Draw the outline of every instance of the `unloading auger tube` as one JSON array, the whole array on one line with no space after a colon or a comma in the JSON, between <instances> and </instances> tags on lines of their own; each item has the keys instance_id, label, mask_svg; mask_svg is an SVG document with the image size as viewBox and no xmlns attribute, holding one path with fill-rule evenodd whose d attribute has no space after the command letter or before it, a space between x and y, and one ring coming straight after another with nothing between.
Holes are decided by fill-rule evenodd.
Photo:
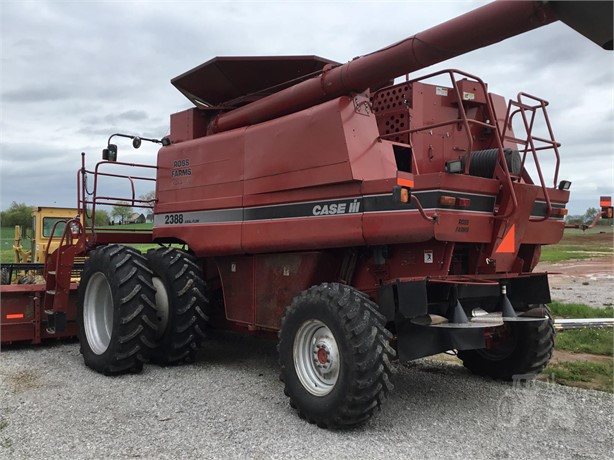
<instances>
[{"instance_id":1,"label":"unloading auger tube","mask_svg":"<svg viewBox=\"0 0 614 460\"><path fill-rule=\"evenodd\" d=\"M510 1L498 0L453 19L414 35L380 50L335 67L327 65L320 75L234 110L219 115L209 124L209 133L221 132L266 121L305 109L353 92L358 93L398 77L543 26L560 20L605 49L612 50L612 1Z\"/></svg>"}]
</instances>

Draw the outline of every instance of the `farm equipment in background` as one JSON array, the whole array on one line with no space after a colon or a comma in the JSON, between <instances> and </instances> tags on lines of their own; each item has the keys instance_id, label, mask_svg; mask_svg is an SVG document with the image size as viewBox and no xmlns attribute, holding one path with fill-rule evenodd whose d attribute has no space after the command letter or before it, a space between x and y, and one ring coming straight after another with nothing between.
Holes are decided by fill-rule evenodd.
<instances>
[{"instance_id":1,"label":"farm equipment in background","mask_svg":"<svg viewBox=\"0 0 614 460\"><path fill-rule=\"evenodd\" d=\"M472 372L502 379L543 370L552 354L554 329L545 304L551 302L547 274L533 272L543 244L556 244L562 237L570 182L558 179L559 149L548 120L545 100L523 93L508 103L479 78L458 70L443 71L394 84L395 78L561 19L605 48L612 50L612 2L501 2L497 1L344 65L314 56L232 58L217 57L171 81L196 107L171 116L170 136L160 141L157 166L117 162L117 146L109 142L94 170L87 170L84 157L77 177L80 213L123 198L98 195L99 181L107 177L155 181L154 225L152 233L101 231L76 219L68 222L60 245L47 261L45 294L36 311L45 311L47 331L59 333L76 319L85 365L105 375L140 371L144 362L171 364L192 360L208 327L230 329L247 334L279 335L281 376L292 405L305 419L322 427L354 425L369 419L391 388L392 359L407 361L453 349ZM87 254L76 310L68 273L76 257ZM538 159L547 153L557 160L547 179ZM145 255L123 243L160 243ZM129 167L137 171L126 176L108 169ZM544 122L545 134L533 132L538 120ZM532 179L527 168L530 162L537 173ZM142 139L122 134L137 145Z\"/></svg>"},{"instance_id":2,"label":"farm equipment in background","mask_svg":"<svg viewBox=\"0 0 614 460\"><path fill-rule=\"evenodd\" d=\"M35 207L32 212L32 231L30 239L24 233L24 230L19 225L15 225L15 235L13 247L14 259L12 263L2 263L2 284L33 284L37 282L45 282L42 278L46 255L53 252L58 248L64 229L65 223L79 215L78 209L74 208L44 207ZM21 242L25 239L30 240L30 249L25 250Z\"/></svg>"},{"instance_id":3,"label":"farm equipment in background","mask_svg":"<svg viewBox=\"0 0 614 460\"><path fill-rule=\"evenodd\" d=\"M589 229L594 228L601 219L612 219L614 216L614 208L612 207L612 203L611 196L600 196L600 211L596 213L595 217L590 223L570 224L566 224L565 227L567 229L580 229L584 231Z\"/></svg>"},{"instance_id":4,"label":"farm equipment in background","mask_svg":"<svg viewBox=\"0 0 614 460\"><path fill-rule=\"evenodd\" d=\"M77 208L36 207L32 213L32 232L29 251L24 249L22 243L24 236L20 226L15 226L14 263L1 263L2 283L0 290L0 339L3 344L24 341L38 344L44 339L66 338L76 336L76 324L74 320L76 313L76 306L73 298L66 306L73 320L62 332L48 329L45 314L40 307L46 291L44 272L45 262L50 254L56 251L61 243L67 222L75 219L80 220ZM83 267L83 260L79 260L70 267L69 290L76 293L78 278Z\"/></svg>"}]
</instances>

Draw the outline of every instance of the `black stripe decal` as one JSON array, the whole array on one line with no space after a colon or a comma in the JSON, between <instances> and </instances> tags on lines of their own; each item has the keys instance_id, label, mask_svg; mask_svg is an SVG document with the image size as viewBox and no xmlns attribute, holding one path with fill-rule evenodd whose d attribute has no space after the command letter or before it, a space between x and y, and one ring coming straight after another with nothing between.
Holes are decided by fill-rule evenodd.
<instances>
[{"instance_id":1,"label":"black stripe decal","mask_svg":"<svg viewBox=\"0 0 614 460\"><path fill-rule=\"evenodd\" d=\"M547 203L542 201L536 201L533 206L531 213L531 217L543 217L546 215L547 207ZM565 208L565 204L555 203L551 203L552 208L563 209ZM548 218L560 219L564 219L564 216L560 215L552 215Z\"/></svg>"},{"instance_id":2,"label":"black stripe decal","mask_svg":"<svg viewBox=\"0 0 614 460\"><path fill-rule=\"evenodd\" d=\"M158 214L154 216L154 226L162 226L182 224L205 224L243 222L269 220L347 215L362 213L370 213L404 211L413 211L418 210L412 201L409 205L394 202L392 194L381 194L330 200L324 200L245 208L235 208L231 209ZM490 195L470 194L440 190L415 192L424 210L433 210L438 209L451 211L493 213L495 202L495 197ZM442 195L471 199L470 205L467 209L445 208L439 206L439 200Z\"/></svg>"},{"instance_id":3,"label":"black stripe decal","mask_svg":"<svg viewBox=\"0 0 614 460\"><path fill-rule=\"evenodd\" d=\"M494 213L495 196L472 194L467 194L437 190L438 191L427 191L414 193L419 199L421 205L424 209L429 210L441 209L444 210L459 210L455 208L440 207L439 203L441 196L450 196L470 199L470 206L462 211L466 211ZM364 207L366 212L400 211L407 210L418 210L413 202L407 205L395 202L391 195L377 195L375 196L366 196Z\"/></svg>"},{"instance_id":4,"label":"black stripe decal","mask_svg":"<svg viewBox=\"0 0 614 460\"><path fill-rule=\"evenodd\" d=\"M244 221L263 220L307 217L320 216L351 214L358 213L363 211L363 198L359 197L353 198L310 202L294 203L261 207L247 208L244 209Z\"/></svg>"}]
</instances>

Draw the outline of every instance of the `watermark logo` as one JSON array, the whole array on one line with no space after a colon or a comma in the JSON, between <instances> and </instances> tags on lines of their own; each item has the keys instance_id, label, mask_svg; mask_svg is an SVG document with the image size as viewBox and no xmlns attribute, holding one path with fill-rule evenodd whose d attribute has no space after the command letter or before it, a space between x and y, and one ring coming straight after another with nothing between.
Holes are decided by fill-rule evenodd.
<instances>
[{"instance_id":1,"label":"watermark logo","mask_svg":"<svg viewBox=\"0 0 614 460\"><path fill-rule=\"evenodd\" d=\"M569 407L572 403L560 390L553 377L544 382L536 382L537 374L518 374L513 376L512 387L506 390L497 405L498 426L510 428L520 427L525 428L530 426L543 428L556 427L567 429L573 428L575 424L575 411Z\"/></svg>"}]
</instances>

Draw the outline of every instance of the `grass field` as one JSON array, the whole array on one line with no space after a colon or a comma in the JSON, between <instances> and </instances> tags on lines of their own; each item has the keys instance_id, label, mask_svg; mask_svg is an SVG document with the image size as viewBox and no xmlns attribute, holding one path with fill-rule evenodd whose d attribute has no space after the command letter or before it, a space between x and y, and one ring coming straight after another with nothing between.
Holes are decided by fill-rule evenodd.
<instances>
[{"instance_id":1,"label":"grass field","mask_svg":"<svg viewBox=\"0 0 614 460\"><path fill-rule=\"evenodd\" d=\"M584 232L579 229L566 229L560 243L556 245L543 246L540 261L551 262L556 262L575 259L585 259L595 257L614 255L614 235L612 226L598 226Z\"/></svg>"},{"instance_id":2,"label":"grass field","mask_svg":"<svg viewBox=\"0 0 614 460\"><path fill-rule=\"evenodd\" d=\"M13 249L14 241L14 227L0 227L0 263L9 263L14 261L14 253ZM99 227L97 230L101 232L110 231L143 232L151 231L153 225L150 223L145 223L143 224L130 224L118 226ZM159 247L155 244L134 244L133 246L145 253L149 248ZM25 251L30 249L30 239L22 239L21 243Z\"/></svg>"},{"instance_id":3,"label":"grass field","mask_svg":"<svg viewBox=\"0 0 614 460\"><path fill-rule=\"evenodd\" d=\"M555 350L569 353L564 361L553 360L544 371L544 375L558 383L573 386L596 389L609 392L614 392L614 362L612 358L614 351L614 331L611 327L600 329L584 329L560 331L555 336ZM580 304L565 304L554 301L550 306L552 315L556 318L589 318L610 317L614 316L614 310L611 306L604 309L596 309Z\"/></svg>"},{"instance_id":4,"label":"grass field","mask_svg":"<svg viewBox=\"0 0 614 460\"><path fill-rule=\"evenodd\" d=\"M14 262L14 253L13 249L15 232L13 227L2 227L0 230L0 262ZM22 245L26 251L30 249L30 240L22 240Z\"/></svg>"}]
</instances>

